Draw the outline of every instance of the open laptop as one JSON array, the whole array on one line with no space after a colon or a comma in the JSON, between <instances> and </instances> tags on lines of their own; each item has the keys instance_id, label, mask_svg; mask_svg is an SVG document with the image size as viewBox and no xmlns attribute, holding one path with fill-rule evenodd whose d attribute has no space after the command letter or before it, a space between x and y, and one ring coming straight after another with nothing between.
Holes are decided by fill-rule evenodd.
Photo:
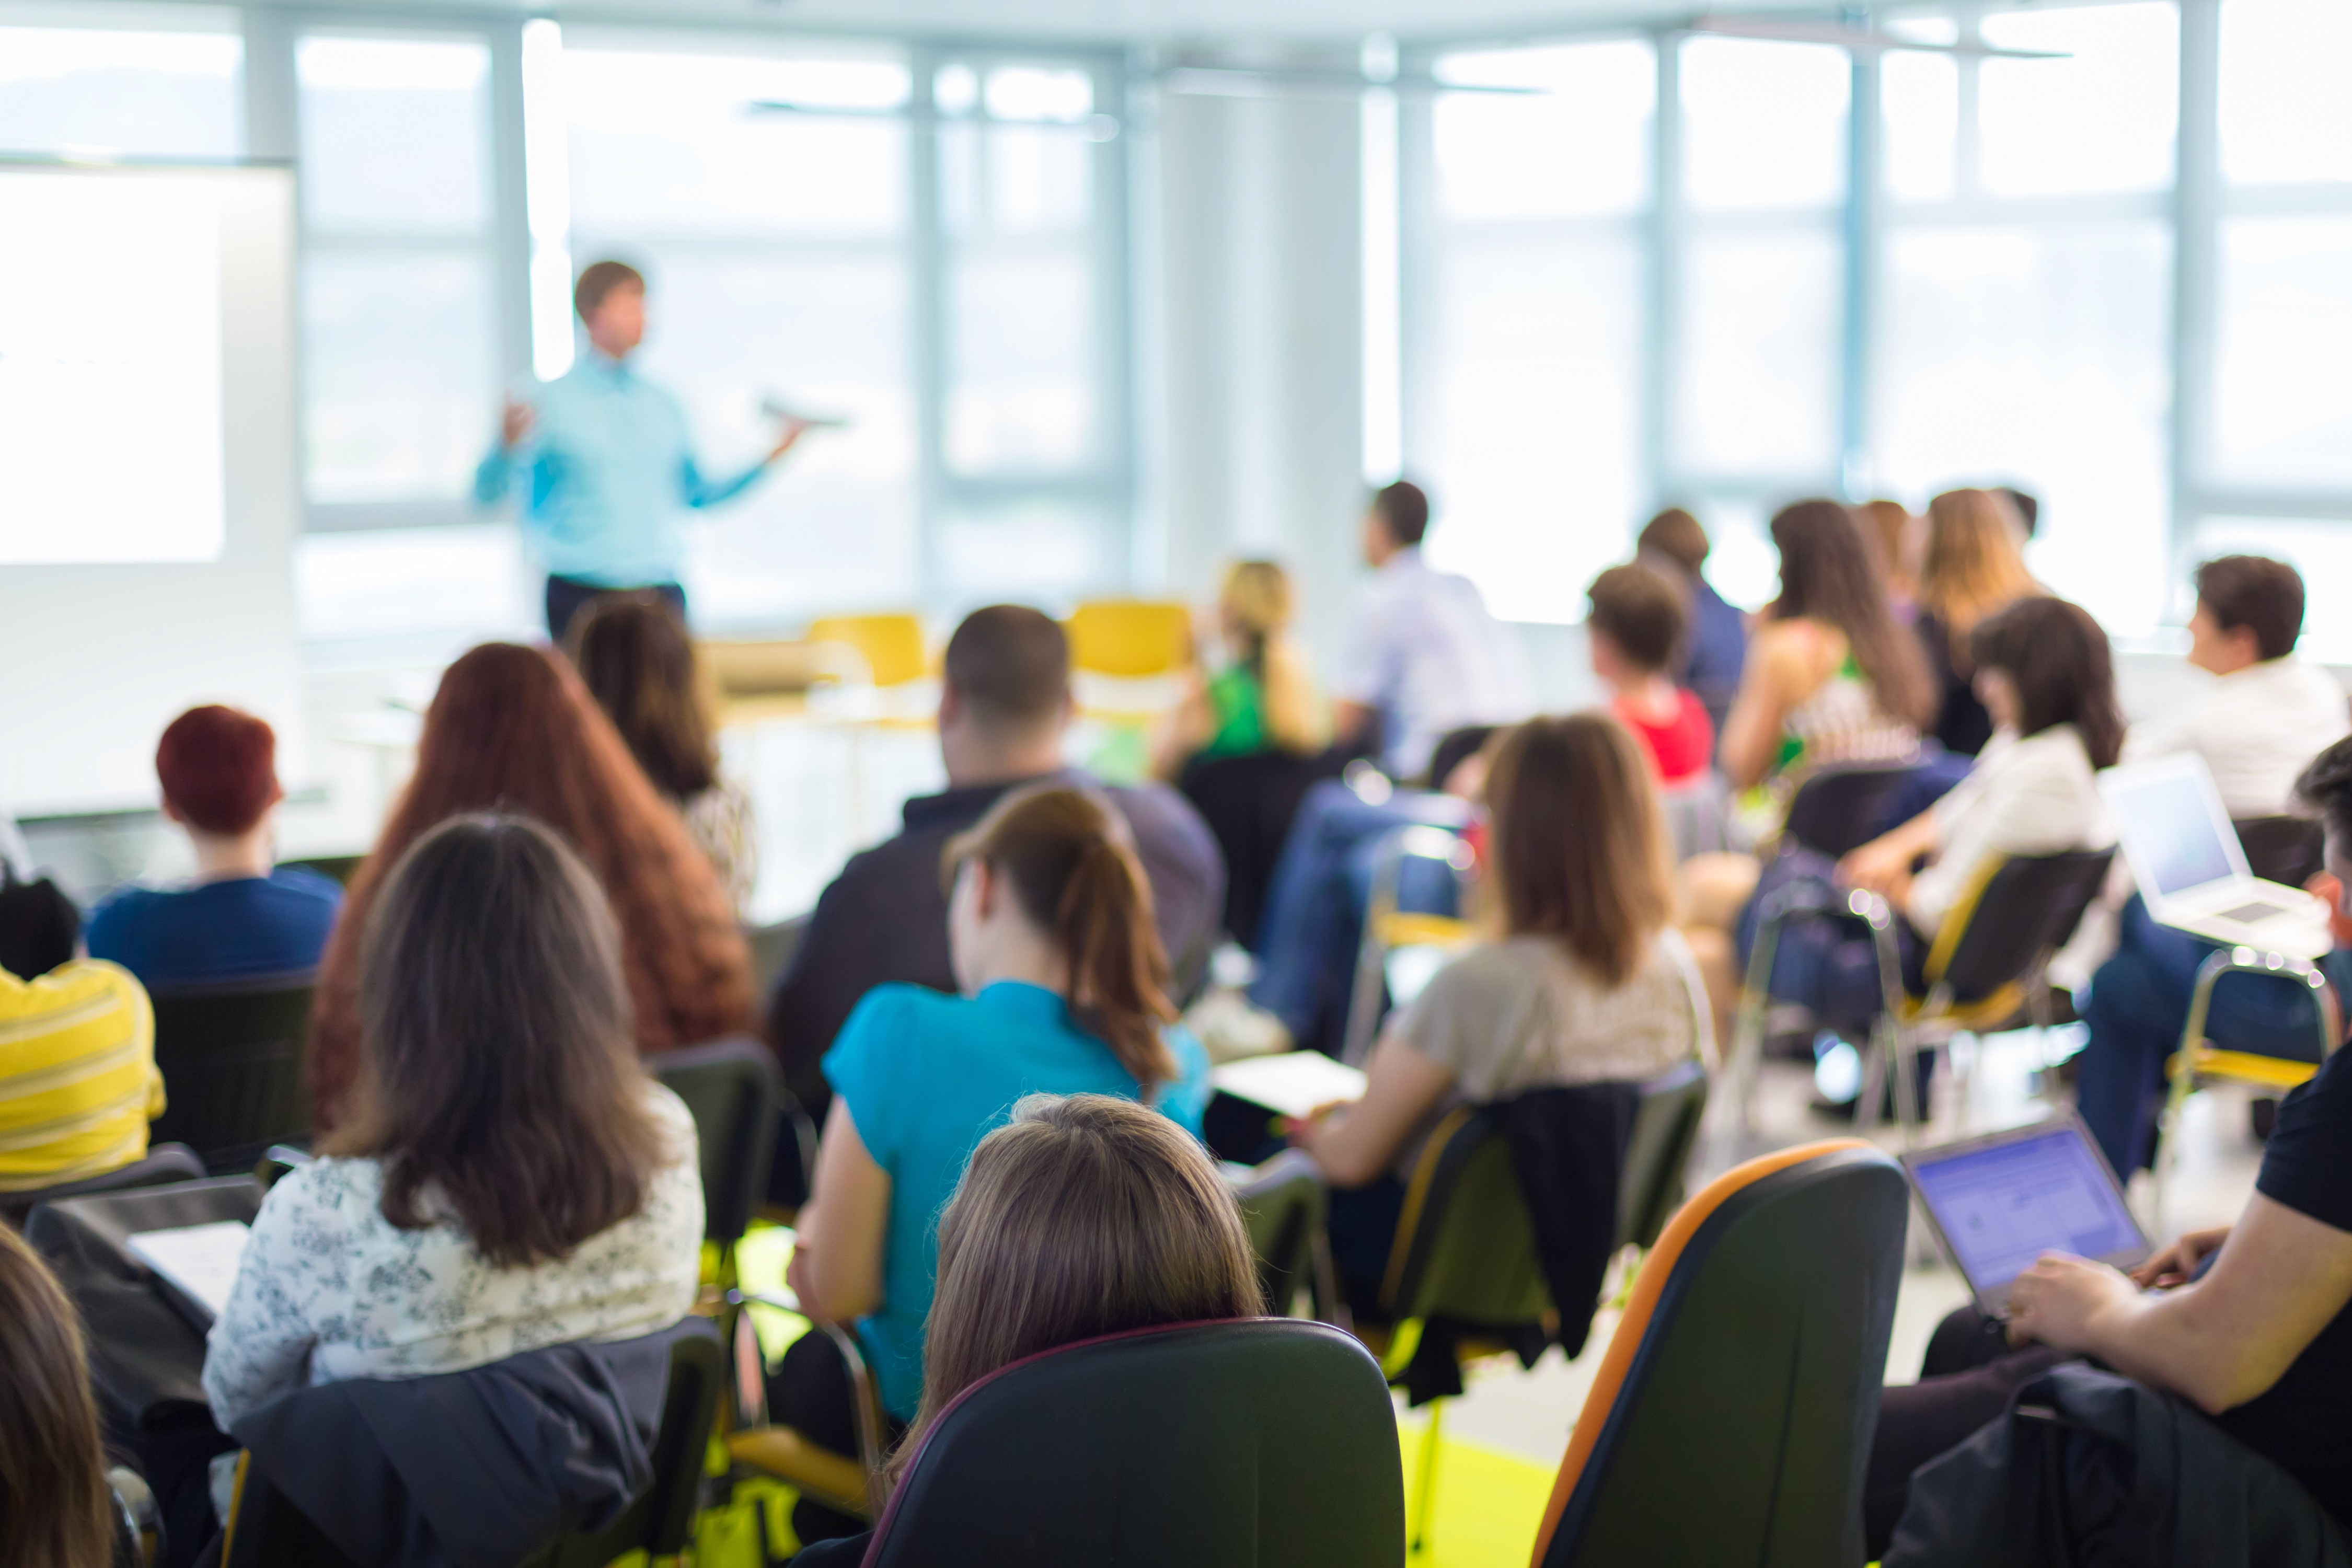
<instances>
[{"instance_id":1,"label":"open laptop","mask_svg":"<svg viewBox=\"0 0 2352 1568\"><path fill-rule=\"evenodd\" d=\"M2016 1278L2046 1250L2062 1250L2127 1269L2146 1260L2152 1251L2115 1176L2077 1116L2071 1115L1905 1154L1901 1161L1943 1249L1967 1280L1979 1309L1991 1317L2006 1317L2009 1291Z\"/></svg>"},{"instance_id":2,"label":"open laptop","mask_svg":"<svg viewBox=\"0 0 2352 1568\"><path fill-rule=\"evenodd\" d=\"M2299 889L2254 879L2202 757L2191 753L2113 768L2099 775L2101 792L2148 911L2157 921L2226 945L2243 945L2315 960L2333 946L2327 910L2324 902Z\"/></svg>"}]
</instances>

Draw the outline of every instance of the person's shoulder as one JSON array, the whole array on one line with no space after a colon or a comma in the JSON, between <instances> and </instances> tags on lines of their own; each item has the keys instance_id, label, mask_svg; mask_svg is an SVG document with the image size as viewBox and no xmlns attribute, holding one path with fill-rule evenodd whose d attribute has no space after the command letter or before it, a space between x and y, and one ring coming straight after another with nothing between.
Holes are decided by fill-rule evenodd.
<instances>
[{"instance_id":1,"label":"person's shoulder","mask_svg":"<svg viewBox=\"0 0 2352 1568\"><path fill-rule=\"evenodd\" d=\"M852 1010L829 1055L846 1058L859 1052L918 1049L941 1027L953 1027L969 1006L965 999L909 983L887 982L867 991Z\"/></svg>"},{"instance_id":2,"label":"person's shoulder","mask_svg":"<svg viewBox=\"0 0 2352 1568\"><path fill-rule=\"evenodd\" d=\"M116 958L133 931L160 909L167 908L173 895L163 890L132 883L107 893L94 907L83 928L85 946L97 957Z\"/></svg>"},{"instance_id":3,"label":"person's shoulder","mask_svg":"<svg viewBox=\"0 0 2352 1568\"><path fill-rule=\"evenodd\" d=\"M343 885L326 875L300 867L278 867L266 880L270 889L333 909L341 906L344 892Z\"/></svg>"},{"instance_id":4,"label":"person's shoulder","mask_svg":"<svg viewBox=\"0 0 2352 1568\"><path fill-rule=\"evenodd\" d=\"M126 968L109 959L92 957L74 960L31 979L19 979L0 970L0 1016L16 1030L28 1027L37 1030L51 1020L59 1027L89 1020L92 1008L146 1007L143 984Z\"/></svg>"},{"instance_id":5,"label":"person's shoulder","mask_svg":"<svg viewBox=\"0 0 2352 1568\"><path fill-rule=\"evenodd\" d=\"M698 1141L698 1129L689 1110L677 1093L657 1080L649 1079L646 1085L646 1100L647 1108L670 1145L670 1163L691 1164L696 1162Z\"/></svg>"}]
</instances>

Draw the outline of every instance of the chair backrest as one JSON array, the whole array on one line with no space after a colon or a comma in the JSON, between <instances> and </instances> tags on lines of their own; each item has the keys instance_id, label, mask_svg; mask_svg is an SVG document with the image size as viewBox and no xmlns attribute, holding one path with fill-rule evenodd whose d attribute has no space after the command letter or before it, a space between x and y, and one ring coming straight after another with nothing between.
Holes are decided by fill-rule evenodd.
<instances>
[{"instance_id":1,"label":"chair backrest","mask_svg":"<svg viewBox=\"0 0 2352 1568\"><path fill-rule=\"evenodd\" d=\"M303 1046L312 1004L313 975L308 972L153 989L156 1062L164 1080L168 1109L152 1126L154 1139L184 1142L215 1173L248 1169L273 1142L302 1143L310 1131Z\"/></svg>"},{"instance_id":2,"label":"chair backrest","mask_svg":"<svg viewBox=\"0 0 2352 1568\"><path fill-rule=\"evenodd\" d=\"M2111 849L2006 858L1978 887L1974 895L1948 912L1924 968L1929 982L1948 988L1956 1003L1978 1002L2026 977L2044 954L2066 943L2105 881L2115 851Z\"/></svg>"},{"instance_id":3,"label":"chair backrest","mask_svg":"<svg viewBox=\"0 0 2352 1568\"><path fill-rule=\"evenodd\" d=\"M1914 771L1909 763L1825 767L1806 776L1791 798L1783 823L1782 835L1807 847L1835 859L1869 840L1888 825L1883 821Z\"/></svg>"},{"instance_id":4,"label":"chair backrest","mask_svg":"<svg viewBox=\"0 0 2352 1568\"><path fill-rule=\"evenodd\" d=\"M2322 868L2324 829L2319 820L2285 815L2234 819L2232 825L2254 877L2298 889Z\"/></svg>"},{"instance_id":5,"label":"chair backrest","mask_svg":"<svg viewBox=\"0 0 2352 1568\"><path fill-rule=\"evenodd\" d=\"M648 1058L651 1073L684 1102L696 1122L706 1214L706 1238L724 1246L740 1240L768 1190L781 1111L786 1100L782 1075L771 1049L750 1037L733 1037Z\"/></svg>"},{"instance_id":6,"label":"chair backrest","mask_svg":"<svg viewBox=\"0 0 2352 1568\"><path fill-rule=\"evenodd\" d=\"M0 1223L21 1228L32 1209L44 1203L89 1194L202 1179L207 1174L202 1161L184 1144L166 1143L151 1146L145 1157L110 1173L38 1189L0 1192Z\"/></svg>"},{"instance_id":7,"label":"chair backrest","mask_svg":"<svg viewBox=\"0 0 2352 1568\"><path fill-rule=\"evenodd\" d=\"M920 618L911 613L887 613L824 617L813 621L806 638L812 644L836 644L852 649L864 660L872 684L889 687L918 679L927 673L929 666Z\"/></svg>"},{"instance_id":8,"label":"chair backrest","mask_svg":"<svg viewBox=\"0 0 2352 1568\"><path fill-rule=\"evenodd\" d=\"M803 914L766 925L745 927L743 933L751 956L755 994L763 999L769 997L789 969L810 924L810 915Z\"/></svg>"},{"instance_id":9,"label":"chair backrest","mask_svg":"<svg viewBox=\"0 0 2352 1568\"><path fill-rule=\"evenodd\" d=\"M1228 1180L1256 1257L1268 1314L1289 1316L1298 1290L1314 1283L1314 1243L1325 1222L1328 1187L1318 1167L1302 1150L1287 1150L1253 1168L1228 1167Z\"/></svg>"},{"instance_id":10,"label":"chair backrest","mask_svg":"<svg viewBox=\"0 0 2352 1568\"><path fill-rule=\"evenodd\" d=\"M1697 854L1724 851L1732 848L1730 791L1722 774L1710 768L1690 781L1660 791L1668 831L1678 863Z\"/></svg>"},{"instance_id":11,"label":"chair backrest","mask_svg":"<svg viewBox=\"0 0 2352 1568\"><path fill-rule=\"evenodd\" d=\"M867 1568L954 1563L968 1568L1076 1568L1115 1563L1126 1568L1400 1568L1404 1560L1403 1498L1392 1406L1379 1366L1354 1338L1326 1325L1294 1319L1258 1319L1168 1326L1067 1345L1014 1363L964 1390L927 1432L877 1527Z\"/></svg>"},{"instance_id":12,"label":"chair backrest","mask_svg":"<svg viewBox=\"0 0 2352 1568\"><path fill-rule=\"evenodd\" d=\"M1339 778L1345 760L1331 751L1303 757L1273 752L1193 761L1181 773L1178 787L1194 805L1219 843L1227 869L1223 928L1234 940L1255 951L1268 890L1288 832L1306 794L1319 781Z\"/></svg>"},{"instance_id":13,"label":"chair backrest","mask_svg":"<svg viewBox=\"0 0 2352 1568\"><path fill-rule=\"evenodd\" d=\"M1710 1083L1705 1067L1694 1058L1639 1085L1632 1129L1622 1167L1616 1245L1653 1246L1684 1197L1685 1177L1706 1110Z\"/></svg>"},{"instance_id":14,"label":"chair backrest","mask_svg":"<svg viewBox=\"0 0 2352 1568\"><path fill-rule=\"evenodd\" d=\"M1552 1305L1532 1224L1507 1139L1495 1119L1479 1110L1463 1106L1447 1114L1433 1131L1413 1171L1380 1292L1381 1312L1394 1321L1440 1316L1482 1325L1501 1326L1538 1322Z\"/></svg>"},{"instance_id":15,"label":"chair backrest","mask_svg":"<svg viewBox=\"0 0 2352 1568\"><path fill-rule=\"evenodd\" d=\"M1727 1171L1680 1209L1647 1258L1572 1433L1532 1556L1533 1568L1675 1563L1738 1563L1769 1568L1862 1563L1862 1489L1901 1275L1908 1191L1896 1163L1858 1139L1788 1149Z\"/></svg>"},{"instance_id":16,"label":"chair backrest","mask_svg":"<svg viewBox=\"0 0 2352 1568\"><path fill-rule=\"evenodd\" d=\"M1094 601L1078 604L1067 623L1071 664L1076 670L1122 679L1139 679L1172 673L1192 661L1192 611L1184 603L1120 599Z\"/></svg>"}]
</instances>

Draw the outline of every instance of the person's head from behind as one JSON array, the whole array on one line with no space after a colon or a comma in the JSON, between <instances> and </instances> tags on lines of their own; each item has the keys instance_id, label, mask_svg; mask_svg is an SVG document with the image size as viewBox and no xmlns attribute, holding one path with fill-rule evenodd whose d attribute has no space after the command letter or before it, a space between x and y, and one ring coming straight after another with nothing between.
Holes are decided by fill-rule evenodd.
<instances>
[{"instance_id":1,"label":"person's head from behind","mask_svg":"<svg viewBox=\"0 0 2352 1568\"><path fill-rule=\"evenodd\" d=\"M2126 724L2116 698L2109 638L2095 619L2080 606L2053 597L2036 595L2021 599L1979 624L1970 638L1975 689L1996 724L2028 738L2062 723L2076 727L2094 768L2112 767L2120 754Z\"/></svg>"},{"instance_id":2,"label":"person's head from behind","mask_svg":"<svg viewBox=\"0 0 2352 1568\"><path fill-rule=\"evenodd\" d=\"M1265 559L1235 562L1226 572L1218 597L1220 633L1237 659L1254 668L1263 665L1266 648L1286 630L1294 614L1294 591L1288 575L1278 563Z\"/></svg>"},{"instance_id":3,"label":"person's head from behind","mask_svg":"<svg viewBox=\"0 0 2352 1568\"><path fill-rule=\"evenodd\" d=\"M1857 519L1879 545L1879 554L1893 593L1906 598L1916 594L1920 567L1921 542L1919 521L1901 502L1881 499L1861 502L1853 510Z\"/></svg>"},{"instance_id":4,"label":"person's head from behind","mask_svg":"<svg viewBox=\"0 0 2352 1568\"><path fill-rule=\"evenodd\" d=\"M1919 588L1921 605L1936 614L1954 635L1964 634L1981 618L2038 588L2021 555L2025 534L2012 504L2000 490L1961 489L1943 492L1931 499Z\"/></svg>"},{"instance_id":5,"label":"person's head from behind","mask_svg":"<svg viewBox=\"0 0 2352 1568\"><path fill-rule=\"evenodd\" d=\"M634 1042L631 997L622 973L618 928L591 870L552 831L526 816L483 814L453 817L417 838L393 868L369 912L360 951L361 1081L352 1117L326 1143L327 1152L383 1162L383 1215L398 1227L425 1227L445 1203L481 1256L499 1268L554 1260L640 1209L664 1153Z\"/></svg>"},{"instance_id":6,"label":"person's head from behind","mask_svg":"<svg viewBox=\"0 0 2352 1568\"><path fill-rule=\"evenodd\" d=\"M646 280L637 268L615 259L595 261L581 272L575 284L572 302L592 343L602 353L614 359L624 358L640 345L646 331Z\"/></svg>"},{"instance_id":7,"label":"person's head from behind","mask_svg":"<svg viewBox=\"0 0 2352 1568\"><path fill-rule=\"evenodd\" d=\"M1636 539L1637 553L1662 556L1690 575L1697 577L1710 552L1710 542L1702 525L1691 512L1678 506L1659 511L1643 526Z\"/></svg>"},{"instance_id":8,"label":"person's head from behind","mask_svg":"<svg viewBox=\"0 0 2352 1568\"><path fill-rule=\"evenodd\" d=\"M274 732L266 721L229 707L215 704L194 707L174 719L161 736L154 760L166 816L184 828L201 846L208 842L225 846L254 840L264 853L272 813L284 795L274 768Z\"/></svg>"},{"instance_id":9,"label":"person's head from behind","mask_svg":"<svg viewBox=\"0 0 2352 1568\"><path fill-rule=\"evenodd\" d=\"M717 780L716 751L697 675L692 647L676 613L657 596L629 595L603 598L572 621L569 655L583 683L655 786L673 800L684 801L709 790Z\"/></svg>"},{"instance_id":10,"label":"person's head from behind","mask_svg":"<svg viewBox=\"0 0 2352 1568\"><path fill-rule=\"evenodd\" d=\"M1014 1105L1011 1121L981 1140L940 1220L936 1291L927 1324L923 1395L915 1423L893 1462L896 1475L950 1401L975 1383L1018 1360L1073 1342L1161 1325L1254 1316L1265 1310L1253 1253L1234 1199L1198 1142L1157 1111L1126 1100L1099 1095L1032 1096Z\"/></svg>"},{"instance_id":11,"label":"person's head from behind","mask_svg":"<svg viewBox=\"0 0 2352 1568\"><path fill-rule=\"evenodd\" d=\"M2215 675L2228 675L2256 663L2289 657L2298 642L2305 611L2305 587L2296 569L2285 563L2257 556L2233 555L2209 560L2197 568L2194 577L2198 600L2189 626L2191 637L2189 662Z\"/></svg>"},{"instance_id":12,"label":"person's head from behind","mask_svg":"<svg viewBox=\"0 0 2352 1568\"><path fill-rule=\"evenodd\" d=\"M1895 620L1876 544L1843 503L1819 498L1792 503L1774 514L1769 531L1780 556L1780 594L1769 612L1773 620L1809 619L1833 626L1845 635L1853 658L1873 687L1877 702L1886 713L1917 726L1928 721L1937 700L1916 637Z\"/></svg>"},{"instance_id":13,"label":"person's head from behind","mask_svg":"<svg viewBox=\"0 0 2352 1568\"><path fill-rule=\"evenodd\" d=\"M2294 784L2295 804L2321 819L2325 834L2324 868L2337 882L2336 916L2340 947L2344 927L2352 921L2352 737L2334 742L2309 763Z\"/></svg>"},{"instance_id":14,"label":"person's head from behind","mask_svg":"<svg viewBox=\"0 0 2352 1568\"><path fill-rule=\"evenodd\" d=\"M1600 680L1620 689L1666 675L1674 663L1686 630L1687 616L1682 593L1658 573L1639 564L1615 566L1601 573L1590 586L1587 624L1591 668Z\"/></svg>"},{"instance_id":15,"label":"person's head from behind","mask_svg":"<svg viewBox=\"0 0 2352 1568\"><path fill-rule=\"evenodd\" d=\"M1429 497L1417 484L1401 479L1373 493L1365 518L1362 538L1363 556L1368 564L1379 566L1402 551L1421 547L1432 516Z\"/></svg>"},{"instance_id":16,"label":"person's head from behind","mask_svg":"<svg viewBox=\"0 0 2352 1568\"><path fill-rule=\"evenodd\" d=\"M112 1559L115 1517L96 1405L89 1380L83 1336L74 1307L44 1262L11 1226L0 1223L0 1563L46 1568L106 1568Z\"/></svg>"},{"instance_id":17,"label":"person's head from behind","mask_svg":"<svg viewBox=\"0 0 2352 1568\"><path fill-rule=\"evenodd\" d=\"M1029 605L998 605L973 611L957 626L945 650L939 725L943 758L951 785L993 783L1055 771L1062 765L1061 741L1074 713L1067 635L1057 622Z\"/></svg>"},{"instance_id":18,"label":"person's head from behind","mask_svg":"<svg viewBox=\"0 0 2352 1568\"><path fill-rule=\"evenodd\" d=\"M1998 493L2009 501L2017 514L2024 537L2029 540L2034 538L2038 531L2039 500L2034 494L2016 487L1998 487Z\"/></svg>"},{"instance_id":19,"label":"person's head from behind","mask_svg":"<svg viewBox=\"0 0 2352 1568\"><path fill-rule=\"evenodd\" d=\"M1486 788L1492 823L1490 864L1496 868L1503 918L1509 934L1552 936L1612 986L1633 976L1670 913L1672 870L1664 816L1651 768L1637 741L1618 721L1602 712L1532 719L1506 733L1494 752Z\"/></svg>"},{"instance_id":20,"label":"person's head from behind","mask_svg":"<svg viewBox=\"0 0 2352 1568\"><path fill-rule=\"evenodd\" d=\"M952 877L949 921L951 956L959 985L970 994L998 980L1024 980L1064 994L1082 1025L1105 1041L1131 1075L1147 1086L1173 1078L1175 1066L1159 1029L1174 1016L1166 994L1170 973L1154 921L1150 891L1123 817L1097 792L1065 785L1034 787L1007 795L972 829L951 841L945 853L942 873Z\"/></svg>"}]
</instances>

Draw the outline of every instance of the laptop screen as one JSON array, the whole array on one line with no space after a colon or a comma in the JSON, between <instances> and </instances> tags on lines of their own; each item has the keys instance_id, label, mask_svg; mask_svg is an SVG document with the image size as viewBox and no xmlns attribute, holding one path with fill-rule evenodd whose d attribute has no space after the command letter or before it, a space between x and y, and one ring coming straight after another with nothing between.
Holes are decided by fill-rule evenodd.
<instances>
[{"instance_id":1,"label":"laptop screen","mask_svg":"<svg viewBox=\"0 0 2352 1568\"><path fill-rule=\"evenodd\" d=\"M2114 785L2107 796L2120 833L2129 840L2136 863L2147 867L2160 895L2169 898L2235 875L2228 847L2218 835L2211 811L2197 776L2186 772L2171 772Z\"/></svg>"},{"instance_id":2,"label":"laptop screen","mask_svg":"<svg viewBox=\"0 0 2352 1568\"><path fill-rule=\"evenodd\" d=\"M2069 1119L2021 1138L1942 1156L1926 1155L1912 1163L1913 1179L1972 1285L1982 1290L2005 1285L2046 1250L2063 1250L2095 1259L2141 1247L2142 1237L2114 1183L2076 1124Z\"/></svg>"}]
</instances>

